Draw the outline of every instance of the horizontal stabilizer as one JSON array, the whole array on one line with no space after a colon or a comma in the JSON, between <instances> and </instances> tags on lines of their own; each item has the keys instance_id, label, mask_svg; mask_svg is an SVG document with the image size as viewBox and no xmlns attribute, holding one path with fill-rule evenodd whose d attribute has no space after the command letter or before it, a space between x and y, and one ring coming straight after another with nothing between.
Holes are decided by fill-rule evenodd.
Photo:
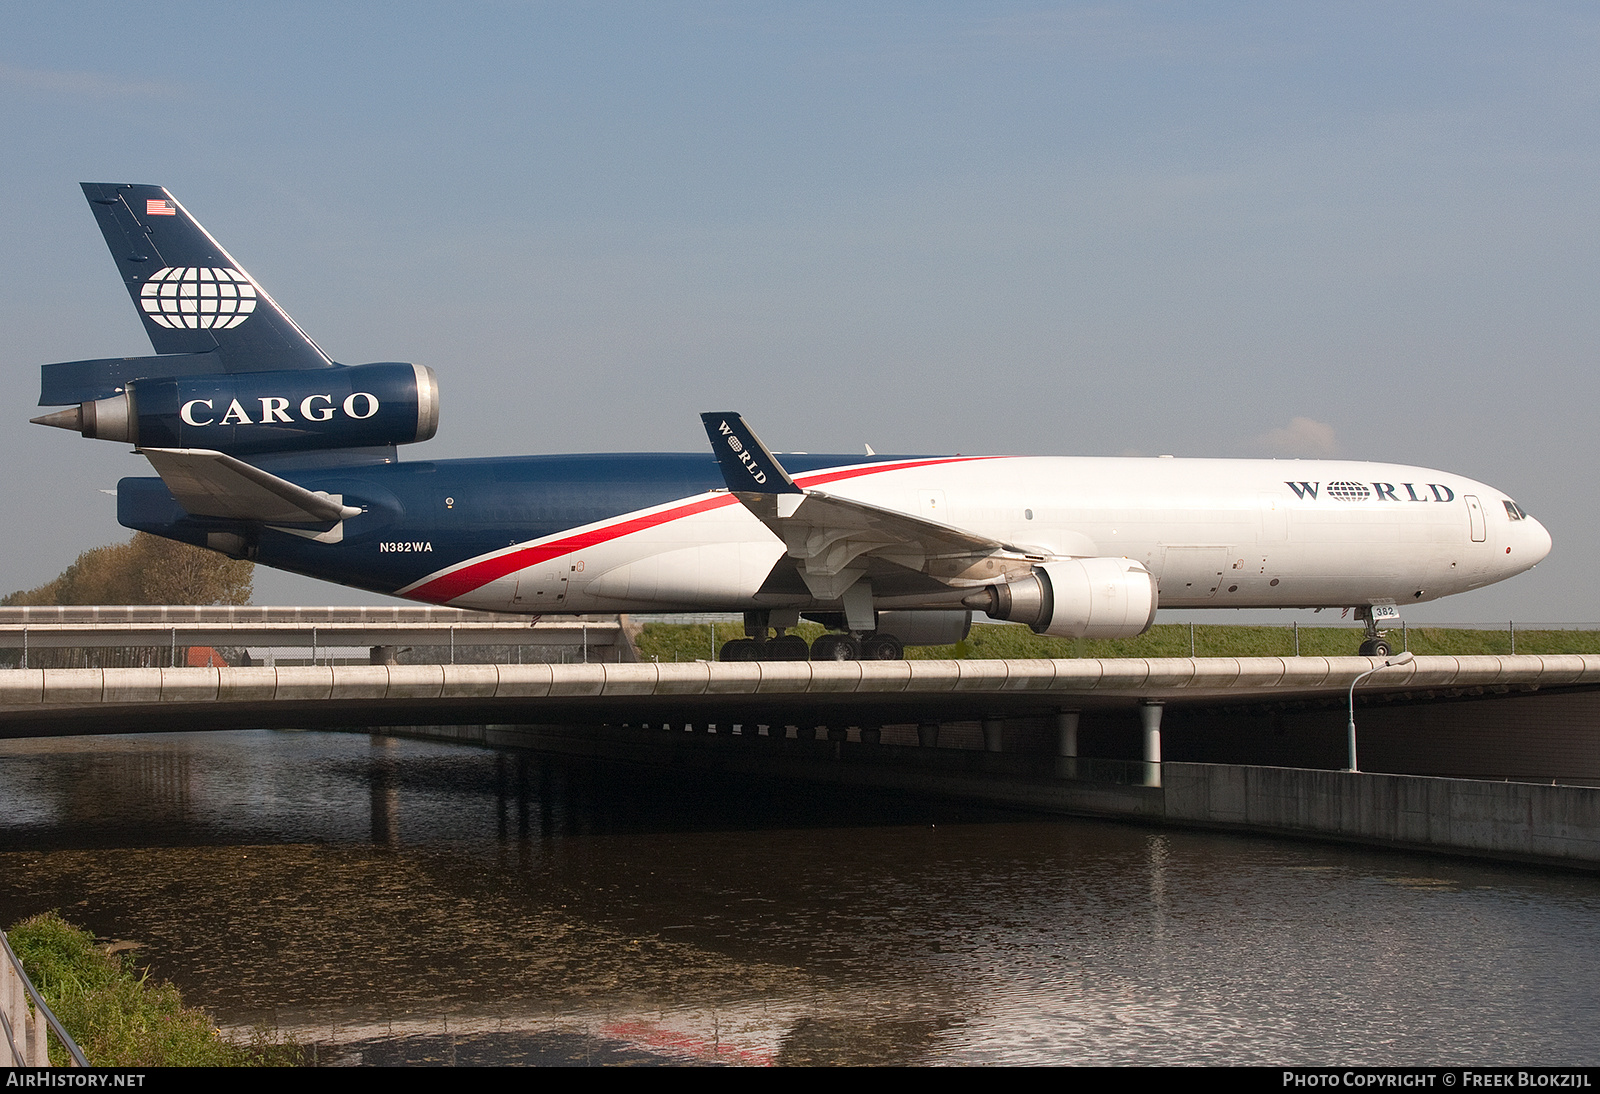
<instances>
[{"instance_id":1,"label":"horizontal stabilizer","mask_svg":"<svg viewBox=\"0 0 1600 1094\"><path fill-rule=\"evenodd\" d=\"M190 515L281 524L331 523L357 516L363 510L346 505L324 493L314 492L223 453L204 449L146 449L139 450L150 462L171 493Z\"/></svg>"},{"instance_id":2,"label":"horizontal stabilizer","mask_svg":"<svg viewBox=\"0 0 1600 1094\"><path fill-rule=\"evenodd\" d=\"M41 367L41 385L40 406L57 406L91 402L121 394L129 382L154 377L164 378L208 375L230 371L216 352L203 352L124 358L98 359L47 364Z\"/></svg>"}]
</instances>

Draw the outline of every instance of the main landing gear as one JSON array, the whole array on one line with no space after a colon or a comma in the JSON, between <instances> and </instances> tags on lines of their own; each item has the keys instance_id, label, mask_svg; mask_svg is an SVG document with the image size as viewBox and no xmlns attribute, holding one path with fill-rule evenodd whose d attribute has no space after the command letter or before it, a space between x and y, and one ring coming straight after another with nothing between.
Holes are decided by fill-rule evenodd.
<instances>
[{"instance_id":1,"label":"main landing gear","mask_svg":"<svg viewBox=\"0 0 1600 1094\"><path fill-rule=\"evenodd\" d=\"M719 660L727 662L781 661L798 661L809 660L810 648L804 639L797 635L784 634L767 641L749 637L730 641L724 644L719 654Z\"/></svg>"},{"instance_id":2,"label":"main landing gear","mask_svg":"<svg viewBox=\"0 0 1600 1094\"><path fill-rule=\"evenodd\" d=\"M811 643L792 631L800 619L798 610L773 610L745 612L745 637L727 642L719 651L719 660L726 662L900 660L905 656L902 642L892 635L875 631L865 632L824 633ZM842 614L835 626L844 626Z\"/></svg>"},{"instance_id":3,"label":"main landing gear","mask_svg":"<svg viewBox=\"0 0 1600 1094\"><path fill-rule=\"evenodd\" d=\"M900 640L891 635L874 632L861 637L848 633L839 634L829 633L820 636L811 646L811 659L843 661L862 660L901 660L904 656L904 648Z\"/></svg>"},{"instance_id":4,"label":"main landing gear","mask_svg":"<svg viewBox=\"0 0 1600 1094\"><path fill-rule=\"evenodd\" d=\"M904 648L900 640L891 635L874 632L863 636L846 633L825 633L809 645L798 634L782 633L769 640L752 637L736 639L725 644L720 651L719 660L733 662L774 661L824 661L899 660L904 658Z\"/></svg>"}]
</instances>

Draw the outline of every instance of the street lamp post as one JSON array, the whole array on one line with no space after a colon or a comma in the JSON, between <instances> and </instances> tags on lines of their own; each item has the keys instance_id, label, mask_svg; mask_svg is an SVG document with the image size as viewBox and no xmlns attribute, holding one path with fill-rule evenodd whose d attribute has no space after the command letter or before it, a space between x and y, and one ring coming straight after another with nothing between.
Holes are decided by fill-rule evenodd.
<instances>
[{"instance_id":1,"label":"street lamp post","mask_svg":"<svg viewBox=\"0 0 1600 1094\"><path fill-rule=\"evenodd\" d=\"M1358 771L1355 721L1354 717L1353 696L1356 685L1362 680L1383 668L1410 663L1415 658L1411 652L1407 651L1386 659L1379 665L1357 675L1351 683L1348 698L1348 770L1352 772Z\"/></svg>"}]
</instances>

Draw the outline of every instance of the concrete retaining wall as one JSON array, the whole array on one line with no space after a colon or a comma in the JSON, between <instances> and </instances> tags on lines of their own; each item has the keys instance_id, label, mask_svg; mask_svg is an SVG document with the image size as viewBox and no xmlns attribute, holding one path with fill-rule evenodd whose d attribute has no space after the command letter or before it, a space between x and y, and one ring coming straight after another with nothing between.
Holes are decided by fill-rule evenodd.
<instances>
[{"instance_id":1,"label":"concrete retaining wall","mask_svg":"<svg viewBox=\"0 0 1600 1094\"><path fill-rule=\"evenodd\" d=\"M1392 846L1479 854L1496 858L1600 868L1600 788L1273 767L1164 763L1165 819L1170 822L1278 833L1302 834Z\"/></svg>"},{"instance_id":2,"label":"concrete retaining wall","mask_svg":"<svg viewBox=\"0 0 1600 1094\"><path fill-rule=\"evenodd\" d=\"M1138 785L1152 772L1149 765L1116 761L1053 759L962 750L634 729L504 725L472 727L411 727L400 734L714 773L729 777L758 775L938 796L1003 807L1276 835L1305 837L1600 871L1600 788L1279 767L1166 762L1160 766L1160 786Z\"/></svg>"}]
</instances>

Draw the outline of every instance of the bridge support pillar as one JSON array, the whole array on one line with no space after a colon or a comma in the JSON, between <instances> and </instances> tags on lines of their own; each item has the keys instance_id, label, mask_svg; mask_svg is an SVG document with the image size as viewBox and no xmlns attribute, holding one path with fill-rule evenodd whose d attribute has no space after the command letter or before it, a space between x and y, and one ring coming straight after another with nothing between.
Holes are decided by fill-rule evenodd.
<instances>
[{"instance_id":1,"label":"bridge support pillar","mask_svg":"<svg viewBox=\"0 0 1600 1094\"><path fill-rule=\"evenodd\" d=\"M1056 714L1057 748L1056 772L1058 776L1069 778L1078 778L1078 731L1081 712L1076 710L1060 710Z\"/></svg>"},{"instance_id":2,"label":"bridge support pillar","mask_svg":"<svg viewBox=\"0 0 1600 1094\"><path fill-rule=\"evenodd\" d=\"M1145 768L1145 786L1160 786L1161 742L1160 729L1164 704L1157 702L1144 702L1140 708L1140 716L1143 729L1143 749Z\"/></svg>"},{"instance_id":3,"label":"bridge support pillar","mask_svg":"<svg viewBox=\"0 0 1600 1094\"><path fill-rule=\"evenodd\" d=\"M1060 757L1076 758L1078 754L1078 731L1081 712L1076 710L1063 710L1058 712L1056 718L1058 753Z\"/></svg>"},{"instance_id":4,"label":"bridge support pillar","mask_svg":"<svg viewBox=\"0 0 1600 1094\"><path fill-rule=\"evenodd\" d=\"M982 721L982 732L985 751L995 753L1002 752L1002 735L1004 720L1003 716L993 715L985 717Z\"/></svg>"}]
</instances>

